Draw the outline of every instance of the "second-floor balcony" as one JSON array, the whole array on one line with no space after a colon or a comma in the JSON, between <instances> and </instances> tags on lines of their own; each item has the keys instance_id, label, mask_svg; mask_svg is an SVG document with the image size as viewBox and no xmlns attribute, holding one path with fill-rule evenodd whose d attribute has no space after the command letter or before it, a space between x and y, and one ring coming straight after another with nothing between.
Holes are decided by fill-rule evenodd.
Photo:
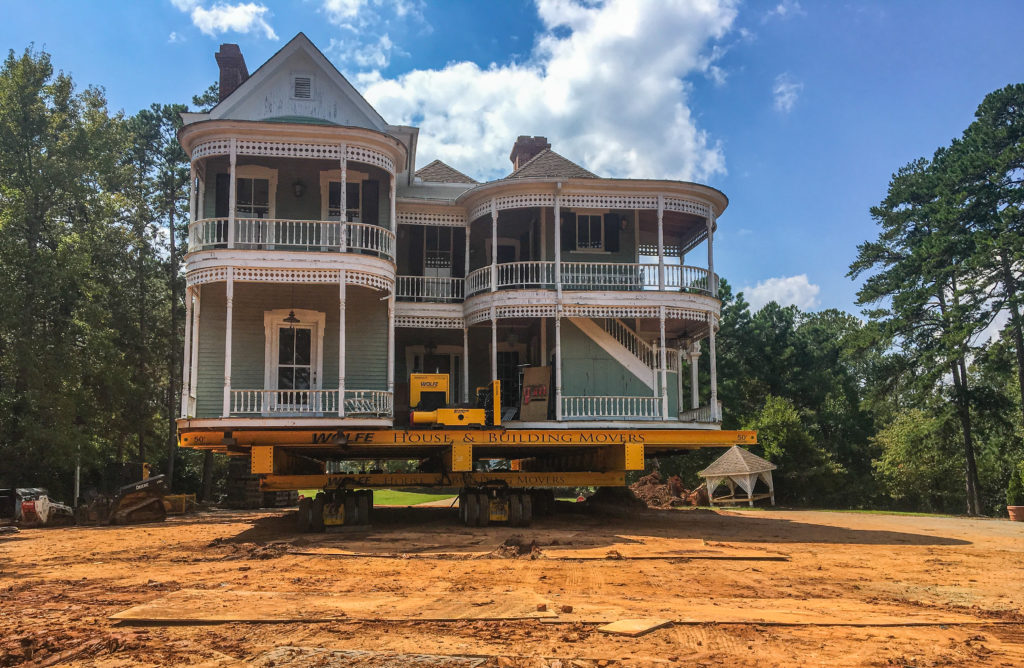
<instances>
[{"instance_id":1,"label":"second-floor balcony","mask_svg":"<svg viewBox=\"0 0 1024 668\"><path fill-rule=\"evenodd\" d=\"M465 293L467 297L494 290L520 289L553 290L557 288L556 273L564 291L658 291L688 292L711 295L708 284L708 269L673 264L641 263L563 262L559 273L555 262L545 261L541 262L514 262L482 267L471 272L466 279Z\"/></svg>"},{"instance_id":2,"label":"second-floor balcony","mask_svg":"<svg viewBox=\"0 0 1024 668\"><path fill-rule=\"evenodd\" d=\"M356 253L368 254L394 261L395 255L395 234L382 226L355 222L327 221L238 217L233 222L228 218L210 218L198 220L190 225L189 236L189 251L217 249L281 250Z\"/></svg>"}]
</instances>

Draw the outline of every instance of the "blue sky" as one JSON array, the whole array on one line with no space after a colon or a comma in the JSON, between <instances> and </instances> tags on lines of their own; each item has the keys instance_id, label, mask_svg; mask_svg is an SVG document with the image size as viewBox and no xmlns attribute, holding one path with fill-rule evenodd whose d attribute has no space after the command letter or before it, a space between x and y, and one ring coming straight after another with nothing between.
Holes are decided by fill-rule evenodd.
<instances>
[{"instance_id":1,"label":"blue sky","mask_svg":"<svg viewBox=\"0 0 1024 668\"><path fill-rule=\"evenodd\" d=\"M859 243L877 234L867 210L883 197L890 175L902 165L948 142L965 128L986 92L1024 79L1022 2L731 2L727 0L609 0L604 4L571 0L517 0L505 3L433 2L417 0L155 0L144 2L1 2L0 45L19 52L31 43L50 52L58 68L70 72L78 83L104 86L112 107L132 113L152 102L185 102L217 78L213 54L220 42L238 42L252 71L296 33L303 30L391 122L421 125L420 165L438 157L480 179L502 176L516 134L546 134L557 151L602 175L680 178L701 181L722 189L731 199L716 241L716 269L757 304L771 297L807 308L837 307L856 313L856 285L844 276Z\"/></svg>"}]
</instances>

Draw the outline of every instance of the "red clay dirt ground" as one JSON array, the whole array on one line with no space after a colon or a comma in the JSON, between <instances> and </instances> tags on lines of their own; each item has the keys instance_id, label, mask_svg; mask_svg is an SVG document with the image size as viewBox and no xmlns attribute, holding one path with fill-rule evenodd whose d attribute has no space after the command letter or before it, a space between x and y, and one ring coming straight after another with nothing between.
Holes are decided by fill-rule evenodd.
<instances>
[{"instance_id":1,"label":"red clay dirt ground","mask_svg":"<svg viewBox=\"0 0 1024 668\"><path fill-rule=\"evenodd\" d=\"M448 666L759 665L1024 665L1024 524L993 520L800 511L644 510L614 516L565 511L536 521L528 530L496 526L471 530L458 525L454 510L442 508L389 508L376 511L373 525L316 535L294 533L291 511L213 511L144 526L23 530L0 541L0 664L119 666L151 665L266 666ZM638 637L605 635L597 630L602 623L640 617L671 619L676 623ZM137 621L116 621L109 617L125 611ZM210 622L212 618L263 620Z\"/></svg>"}]
</instances>

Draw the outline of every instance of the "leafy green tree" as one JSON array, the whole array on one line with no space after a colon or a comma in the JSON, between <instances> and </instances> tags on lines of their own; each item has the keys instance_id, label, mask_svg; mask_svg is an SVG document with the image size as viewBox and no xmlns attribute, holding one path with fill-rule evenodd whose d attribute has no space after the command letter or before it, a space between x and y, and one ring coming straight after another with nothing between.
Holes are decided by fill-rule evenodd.
<instances>
[{"instance_id":1,"label":"leafy green tree","mask_svg":"<svg viewBox=\"0 0 1024 668\"><path fill-rule=\"evenodd\" d=\"M951 382L960 427L966 484L967 514L980 513L979 487L967 369L972 340L985 325L980 303L971 296L970 263L976 251L973 238L963 220L962 198L950 173L947 150L941 148L932 161L921 159L904 167L892 178L886 198L870 212L882 229L877 240L859 245L857 258L851 265L849 275L854 279L868 273L858 293L858 303L879 305L867 313L875 323L879 346L896 348L910 364L914 383L929 391Z\"/></svg>"},{"instance_id":2,"label":"leafy green tree","mask_svg":"<svg viewBox=\"0 0 1024 668\"><path fill-rule=\"evenodd\" d=\"M880 451L879 457L872 462L878 478L888 495L904 509L931 511L952 511L962 496L957 482L959 465L954 452L950 452L954 441L947 432L949 422L920 409L912 409L896 416L894 421L878 432L874 439Z\"/></svg>"}]
</instances>

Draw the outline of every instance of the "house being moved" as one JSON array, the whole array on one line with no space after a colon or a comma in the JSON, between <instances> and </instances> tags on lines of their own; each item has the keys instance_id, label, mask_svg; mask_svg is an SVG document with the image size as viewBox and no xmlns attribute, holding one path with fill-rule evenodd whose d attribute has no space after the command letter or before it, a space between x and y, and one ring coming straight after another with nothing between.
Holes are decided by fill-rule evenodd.
<instances>
[{"instance_id":1,"label":"house being moved","mask_svg":"<svg viewBox=\"0 0 1024 668\"><path fill-rule=\"evenodd\" d=\"M179 427L183 445L231 448L244 433L261 433L265 443L347 442L346 429L395 429L409 424L410 373L446 374L453 401L473 402L476 388L500 379L503 429L629 429L718 430L721 419L715 364L715 336L721 311L712 254L716 222L728 202L715 188L675 180L602 178L556 153L544 137L519 136L511 147L509 175L483 184L437 159L417 169L417 128L389 124L301 33L250 75L237 45L225 44L215 56L220 68L220 103L207 113L185 113L180 140L191 161L191 217L186 265L188 323Z\"/></svg>"}]
</instances>

